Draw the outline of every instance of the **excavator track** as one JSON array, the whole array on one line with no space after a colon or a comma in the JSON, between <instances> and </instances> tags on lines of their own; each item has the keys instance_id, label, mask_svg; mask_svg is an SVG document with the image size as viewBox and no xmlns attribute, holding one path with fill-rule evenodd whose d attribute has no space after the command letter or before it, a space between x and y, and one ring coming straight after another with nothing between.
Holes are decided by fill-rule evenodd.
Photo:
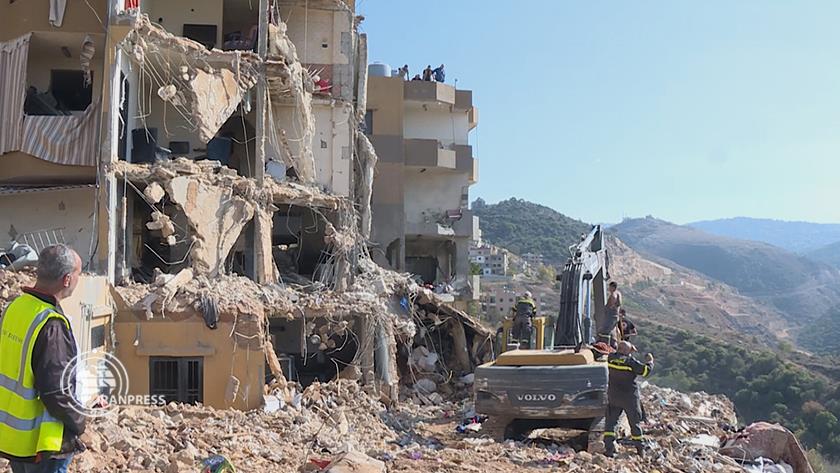
<instances>
[{"instance_id":1,"label":"excavator track","mask_svg":"<svg viewBox=\"0 0 840 473\"><path fill-rule=\"evenodd\" d=\"M491 416L483 423L481 431L483 436L487 437L499 443L500 443L511 437L510 427L513 421L513 418L502 416Z\"/></svg>"}]
</instances>

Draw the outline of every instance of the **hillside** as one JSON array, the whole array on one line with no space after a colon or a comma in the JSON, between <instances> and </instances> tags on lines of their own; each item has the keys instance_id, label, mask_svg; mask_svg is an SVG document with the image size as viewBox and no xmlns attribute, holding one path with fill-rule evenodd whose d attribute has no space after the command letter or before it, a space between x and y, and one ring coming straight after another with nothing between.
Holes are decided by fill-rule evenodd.
<instances>
[{"instance_id":1,"label":"hillside","mask_svg":"<svg viewBox=\"0 0 840 473\"><path fill-rule=\"evenodd\" d=\"M785 339L790 327L783 314L774 308L739 294L737 290L723 283L712 280L702 274L674 264L664 265L645 258L614 236L608 236L606 242L610 257L610 272L612 280L619 283L629 315L633 320L656 322L736 343L758 343L774 348L779 344L778 338Z\"/></svg>"},{"instance_id":2,"label":"hillside","mask_svg":"<svg viewBox=\"0 0 840 473\"><path fill-rule=\"evenodd\" d=\"M690 227L680 226L650 217L642 219L628 219L610 229L623 241L636 250L655 259L660 258L701 273L712 279L728 284L744 295L772 305L795 321L812 320L821 316L840 302L840 271L825 264L817 263L769 244L712 235Z\"/></svg>"},{"instance_id":3,"label":"hillside","mask_svg":"<svg viewBox=\"0 0 840 473\"><path fill-rule=\"evenodd\" d=\"M806 256L813 261L820 262L840 268L840 241L838 241L833 243L808 252Z\"/></svg>"},{"instance_id":4,"label":"hillside","mask_svg":"<svg viewBox=\"0 0 840 473\"><path fill-rule=\"evenodd\" d=\"M496 245L504 247L516 254L533 253L543 254L549 263L563 264L568 257L568 247L579 241L581 234L587 233L592 226L581 221L570 218L548 207L520 199L512 198L495 204L486 204L483 199L478 199L472 203L472 209L479 218L483 239Z\"/></svg>"},{"instance_id":5,"label":"hillside","mask_svg":"<svg viewBox=\"0 0 840 473\"><path fill-rule=\"evenodd\" d=\"M701 221L688 224L688 226L699 229L711 234L738 239L758 241L763 242L798 253L806 253L836 242L840 242L840 224L822 224L806 222L739 217L725 219Z\"/></svg>"},{"instance_id":6,"label":"hillside","mask_svg":"<svg viewBox=\"0 0 840 473\"><path fill-rule=\"evenodd\" d=\"M833 459L840 458L840 402L835 380L829 380L810 370L791 362L784 353L774 353L755 347L722 343L716 339L669 327L655 325L646 327L635 342L641 353L655 352L657 364L651 381L657 384L683 390L695 389L714 394L724 394L734 402L740 418L748 422L760 419L781 423L793 431L808 448L815 448Z\"/></svg>"}]
</instances>

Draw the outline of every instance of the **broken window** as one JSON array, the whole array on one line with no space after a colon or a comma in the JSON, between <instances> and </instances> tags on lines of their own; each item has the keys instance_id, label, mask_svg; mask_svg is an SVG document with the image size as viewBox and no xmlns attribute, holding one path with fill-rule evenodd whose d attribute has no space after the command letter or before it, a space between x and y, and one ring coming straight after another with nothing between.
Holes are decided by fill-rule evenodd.
<instances>
[{"instance_id":1,"label":"broken window","mask_svg":"<svg viewBox=\"0 0 840 473\"><path fill-rule=\"evenodd\" d=\"M203 358L199 357L194 358L180 357L151 357L149 361L150 385L150 394L165 397L166 403L177 402L193 404L203 402Z\"/></svg>"},{"instance_id":2,"label":"broken window","mask_svg":"<svg viewBox=\"0 0 840 473\"><path fill-rule=\"evenodd\" d=\"M92 328L91 331L90 348L91 350L105 346L105 325L100 325Z\"/></svg>"}]
</instances>

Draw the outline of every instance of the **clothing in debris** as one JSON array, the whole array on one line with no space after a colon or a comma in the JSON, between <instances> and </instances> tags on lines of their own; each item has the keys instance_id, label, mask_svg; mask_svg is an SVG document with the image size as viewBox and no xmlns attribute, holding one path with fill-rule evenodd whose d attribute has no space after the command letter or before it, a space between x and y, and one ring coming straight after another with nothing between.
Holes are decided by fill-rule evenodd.
<instances>
[{"instance_id":1,"label":"clothing in debris","mask_svg":"<svg viewBox=\"0 0 840 473\"><path fill-rule=\"evenodd\" d=\"M621 413L625 412L631 431L631 439L641 455L643 447L643 433L640 424L643 414L640 402L640 395L637 376L648 377L652 371L653 363L642 363L629 354L611 353L608 357L609 378L608 393L608 404L605 422L604 440L607 454L612 456L615 452L616 428Z\"/></svg>"}]
</instances>

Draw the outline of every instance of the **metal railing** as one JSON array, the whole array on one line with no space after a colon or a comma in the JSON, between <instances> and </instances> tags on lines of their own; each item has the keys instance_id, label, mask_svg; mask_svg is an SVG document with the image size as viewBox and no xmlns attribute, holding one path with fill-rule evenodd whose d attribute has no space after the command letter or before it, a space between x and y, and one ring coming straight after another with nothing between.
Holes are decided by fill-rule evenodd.
<instances>
[{"instance_id":1,"label":"metal railing","mask_svg":"<svg viewBox=\"0 0 840 473\"><path fill-rule=\"evenodd\" d=\"M52 245L65 243L64 228L47 229L24 233L17 236L16 240L18 243L25 244L33 248L38 254L45 248Z\"/></svg>"}]
</instances>

